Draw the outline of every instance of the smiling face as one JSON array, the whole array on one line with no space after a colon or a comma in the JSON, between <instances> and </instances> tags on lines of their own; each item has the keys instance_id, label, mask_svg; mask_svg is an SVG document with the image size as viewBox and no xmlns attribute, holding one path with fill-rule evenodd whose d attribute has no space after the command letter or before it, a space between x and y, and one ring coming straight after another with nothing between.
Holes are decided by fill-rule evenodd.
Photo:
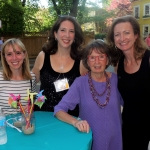
<instances>
[{"instance_id":1,"label":"smiling face","mask_svg":"<svg viewBox=\"0 0 150 150\"><path fill-rule=\"evenodd\" d=\"M96 49L93 49L91 54L88 56L88 60L86 61L88 61L88 65L90 68L91 69L91 73L103 73L105 70L108 63L108 59L106 55L107 54L99 53L98 53Z\"/></svg>"},{"instance_id":2,"label":"smiling face","mask_svg":"<svg viewBox=\"0 0 150 150\"><path fill-rule=\"evenodd\" d=\"M74 24L71 22L67 20L65 21L64 21L61 23L59 28L57 32L54 32L55 38L57 39L58 43L58 48L71 48L71 44L73 43L75 37L75 33Z\"/></svg>"},{"instance_id":3,"label":"smiling face","mask_svg":"<svg viewBox=\"0 0 150 150\"><path fill-rule=\"evenodd\" d=\"M23 62L25 58L25 56L26 54L21 50L19 46L15 44L14 46L10 45L7 45L5 48L4 54L5 56L6 61L12 71L17 69L21 69L22 67Z\"/></svg>"},{"instance_id":4,"label":"smiling face","mask_svg":"<svg viewBox=\"0 0 150 150\"><path fill-rule=\"evenodd\" d=\"M128 22L123 22L121 23L117 23L119 24L115 25L114 30L114 38L115 44L118 48L124 52L124 51L133 50L134 50L134 44L138 36L139 35L135 35L132 27L130 23Z\"/></svg>"}]
</instances>

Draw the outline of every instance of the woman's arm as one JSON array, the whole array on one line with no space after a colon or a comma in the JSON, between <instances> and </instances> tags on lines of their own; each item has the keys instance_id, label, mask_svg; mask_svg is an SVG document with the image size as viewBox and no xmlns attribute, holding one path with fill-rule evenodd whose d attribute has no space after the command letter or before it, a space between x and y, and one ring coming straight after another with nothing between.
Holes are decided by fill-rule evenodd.
<instances>
[{"instance_id":1,"label":"woman's arm","mask_svg":"<svg viewBox=\"0 0 150 150\"><path fill-rule=\"evenodd\" d=\"M88 71L84 66L82 62L82 59L80 62L80 75L84 75L87 74Z\"/></svg>"},{"instance_id":2,"label":"woman's arm","mask_svg":"<svg viewBox=\"0 0 150 150\"><path fill-rule=\"evenodd\" d=\"M42 50L38 55L35 61L32 71L36 76L36 78L37 84L40 80L40 71L43 65L44 61L45 54Z\"/></svg>"},{"instance_id":3,"label":"woman's arm","mask_svg":"<svg viewBox=\"0 0 150 150\"><path fill-rule=\"evenodd\" d=\"M79 80L82 78L78 77L80 78L76 78L75 80L68 91L63 97L59 103L54 107L54 115L59 119L62 121L63 121L72 125L78 129L79 131L84 132L89 132L89 128L90 129L88 122L84 120L78 119L72 116L67 113L69 111L67 110L72 110L74 109L76 105L80 103L81 99L80 93L83 93L80 91L84 89L81 88L81 82L83 81ZM80 109L82 109L81 107Z\"/></svg>"},{"instance_id":4,"label":"woman's arm","mask_svg":"<svg viewBox=\"0 0 150 150\"><path fill-rule=\"evenodd\" d=\"M55 116L60 120L62 121L70 124L77 128L79 131L89 133L90 128L89 125L86 120L79 120L76 118L70 115L64 111L60 110L61 111L56 112Z\"/></svg>"}]
</instances>

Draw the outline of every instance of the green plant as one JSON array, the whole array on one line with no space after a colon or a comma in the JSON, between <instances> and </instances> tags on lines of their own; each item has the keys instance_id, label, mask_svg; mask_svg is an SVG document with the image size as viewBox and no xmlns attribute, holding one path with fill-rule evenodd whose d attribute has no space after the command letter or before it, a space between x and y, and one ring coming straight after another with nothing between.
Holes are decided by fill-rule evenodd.
<instances>
[{"instance_id":1,"label":"green plant","mask_svg":"<svg viewBox=\"0 0 150 150\"><path fill-rule=\"evenodd\" d=\"M95 34L95 39L102 39L106 38L106 33L98 33L100 34Z\"/></svg>"}]
</instances>

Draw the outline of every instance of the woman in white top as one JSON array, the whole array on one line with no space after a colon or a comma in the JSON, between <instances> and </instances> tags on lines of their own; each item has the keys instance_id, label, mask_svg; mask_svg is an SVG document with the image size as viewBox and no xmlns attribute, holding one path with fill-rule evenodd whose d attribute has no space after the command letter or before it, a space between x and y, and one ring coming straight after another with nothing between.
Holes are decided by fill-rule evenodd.
<instances>
[{"instance_id":1,"label":"woman in white top","mask_svg":"<svg viewBox=\"0 0 150 150\"><path fill-rule=\"evenodd\" d=\"M0 107L2 107L5 114L10 114L15 113L19 111L19 109L15 109L10 107L8 103L8 101L10 94L14 94L16 96L20 95L21 96L21 100L20 100L23 106L27 105L27 101L25 101L25 97L27 97L27 89L28 89L33 92L35 92L36 83L36 79L34 74L31 71L30 73L29 65L29 61L27 52L25 47L21 40L14 38L6 40L2 46L1 57L2 66L2 70L0 73Z\"/></svg>"}]
</instances>

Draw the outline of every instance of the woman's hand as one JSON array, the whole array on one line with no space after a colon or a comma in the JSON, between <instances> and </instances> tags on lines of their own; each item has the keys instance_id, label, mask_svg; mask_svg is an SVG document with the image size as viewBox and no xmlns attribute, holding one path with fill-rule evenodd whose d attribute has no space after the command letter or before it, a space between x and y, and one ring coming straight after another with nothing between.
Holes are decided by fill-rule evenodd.
<instances>
[{"instance_id":1,"label":"woman's hand","mask_svg":"<svg viewBox=\"0 0 150 150\"><path fill-rule=\"evenodd\" d=\"M85 120L78 120L74 123L74 127L76 127L79 131L84 132L85 132L89 133L90 127L87 121Z\"/></svg>"}]
</instances>

